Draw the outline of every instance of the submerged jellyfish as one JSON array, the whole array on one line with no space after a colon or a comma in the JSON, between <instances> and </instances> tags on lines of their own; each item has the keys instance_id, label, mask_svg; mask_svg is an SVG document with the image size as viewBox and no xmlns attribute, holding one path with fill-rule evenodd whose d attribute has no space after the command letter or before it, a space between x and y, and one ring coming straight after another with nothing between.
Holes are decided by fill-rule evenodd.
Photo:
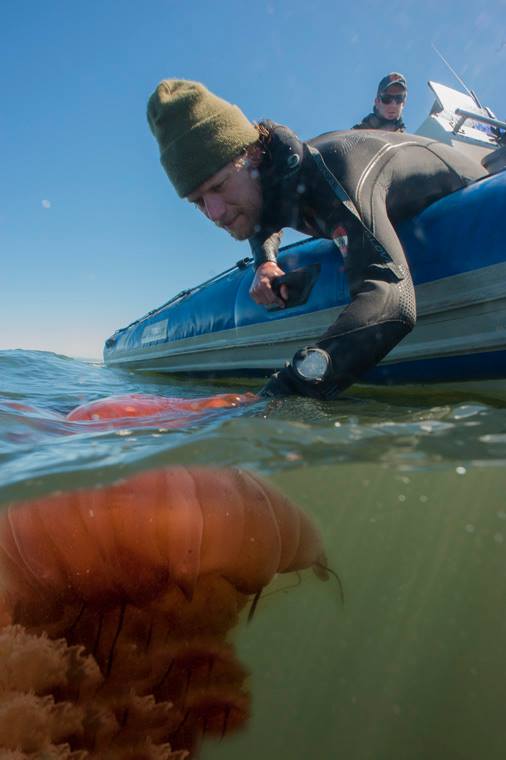
<instances>
[{"instance_id":1,"label":"submerged jellyfish","mask_svg":"<svg viewBox=\"0 0 506 760\"><path fill-rule=\"evenodd\" d=\"M311 567L324 579L326 562L318 532L306 515L270 485L243 470L172 467L142 473L110 486L71 492L9 506L0 517L0 624L0 672L11 674L0 679L0 748L30 752L68 746L68 758L167 758L178 760L195 755L204 735L224 735L245 725L250 711L250 696L244 681L248 675L227 638L252 595L257 597L275 575ZM25 719L12 720L12 704ZM34 736L27 727L38 726Z\"/></svg>"},{"instance_id":2,"label":"submerged jellyfish","mask_svg":"<svg viewBox=\"0 0 506 760\"><path fill-rule=\"evenodd\" d=\"M219 394L210 397L192 398L166 397L147 394L134 393L125 395L111 396L84 404L71 411L67 416L68 420L73 422L100 421L120 421L125 419L155 417L162 417L175 419L196 416L208 410L232 408L258 401L258 397L254 393L236 394Z\"/></svg>"},{"instance_id":3,"label":"submerged jellyfish","mask_svg":"<svg viewBox=\"0 0 506 760\"><path fill-rule=\"evenodd\" d=\"M34 432L52 433L60 435L70 435L81 432L85 429L93 432L128 427L142 428L154 425L172 429L181 428L198 421L217 410L226 410L257 402L259 397L252 393L238 394L228 393L209 397L195 398L165 397L147 394L131 394L108 397L84 404L74 409L66 416L57 412L37 408L23 403L0 399L0 415L15 419L19 417L23 424L21 428L8 429L4 436L9 442L20 443L34 443Z\"/></svg>"}]
</instances>

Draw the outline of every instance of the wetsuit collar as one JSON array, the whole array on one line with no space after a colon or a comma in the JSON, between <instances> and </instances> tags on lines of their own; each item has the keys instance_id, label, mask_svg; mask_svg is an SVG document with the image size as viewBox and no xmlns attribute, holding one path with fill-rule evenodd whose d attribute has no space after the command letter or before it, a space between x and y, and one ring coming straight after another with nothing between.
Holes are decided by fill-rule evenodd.
<instances>
[{"instance_id":1,"label":"wetsuit collar","mask_svg":"<svg viewBox=\"0 0 506 760\"><path fill-rule=\"evenodd\" d=\"M304 145L294 132L287 127L269 121L261 122L269 130L269 138L265 146L265 155L259 169L262 189L263 209L261 224L262 229L269 229L278 230L282 227L297 227L298 221L298 210L300 197L304 189L300 182L300 176L304 155Z\"/></svg>"}]
</instances>

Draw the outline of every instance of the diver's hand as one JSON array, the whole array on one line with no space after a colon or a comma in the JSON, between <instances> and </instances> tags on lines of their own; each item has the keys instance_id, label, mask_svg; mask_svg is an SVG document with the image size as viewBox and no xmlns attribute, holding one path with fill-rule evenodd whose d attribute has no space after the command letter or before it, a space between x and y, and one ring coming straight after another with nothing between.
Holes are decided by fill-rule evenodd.
<instances>
[{"instance_id":1,"label":"diver's hand","mask_svg":"<svg viewBox=\"0 0 506 760\"><path fill-rule=\"evenodd\" d=\"M273 261L268 261L263 263L257 268L255 276L249 291L252 298L259 305L267 306L275 304L281 308L285 308L285 301L288 296L288 290L286 285L282 285L280 289L281 297L278 297L272 289L272 280L286 273Z\"/></svg>"},{"instance_id":2,"label":"diver's hand","mask_svg":"<svg viewBox=\"0 0 506 760\"><path fill-rule=\"evenodd\" d=\"M286 367L281 370L273 374L259 391L257 395L262 398L273 398L293 395L297 395L299 392L294 386L292 382L292 372Z\"/></svg>"}]
</instances>

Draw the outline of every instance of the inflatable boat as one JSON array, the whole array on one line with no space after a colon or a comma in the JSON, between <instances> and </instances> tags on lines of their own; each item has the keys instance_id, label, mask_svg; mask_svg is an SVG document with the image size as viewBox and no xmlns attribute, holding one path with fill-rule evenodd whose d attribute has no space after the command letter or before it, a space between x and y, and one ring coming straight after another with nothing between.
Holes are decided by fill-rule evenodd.
<instances>
[{"instance_id":1,"label":"inflatable boat","mask_svg":"<svg viewBox=\"0 0 506 760\"><path fill-rule=\"evenodd\" d=\"M506 379L506 172L499 160L495 173L438 201L397 229L406 251L416 289L418 318L416 328L374 370L364 377L364 382L381 384L459 382L467 380ZM283 366L300 347L314 343L350 300L341 256L332 240L308 239L283 248L279 256L280 267L300 280L298 295L288 308L268 310L254 303L248 293L254 274L252 260L246 259L211 280L179 294L160 307L118 331L105 342L104 359L107 365L149 372L183 373L222 376L266 375ZM474 150L481 126L495 120L487 114L474 114L478 127L469 127L463 143ZM433 108L434 120L440 122L445 109ZM489 146L487 156L504 150L495 144ZM483 144L491 137L484 133ZM469 128L478 133L469 135Z\"/></svg>"}]
</instances>

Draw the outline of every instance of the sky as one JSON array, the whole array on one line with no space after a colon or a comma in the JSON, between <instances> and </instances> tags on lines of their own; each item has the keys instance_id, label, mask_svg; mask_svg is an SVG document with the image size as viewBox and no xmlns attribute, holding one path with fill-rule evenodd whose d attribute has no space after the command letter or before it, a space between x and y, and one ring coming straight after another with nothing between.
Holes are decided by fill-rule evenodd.
<instances>
[{"instance_id":1,"label":"sky","mask_svg":"<svg viewBox=\"0 0 506 760\"><path fill-rule=\"evenodd\" d=\"M426 81L432 79L456 88L458 83L431 47L434 42L462 78L499 117L506 120L506 0L405 0L354 2L335 0L234 0L191 0L0 0L0 349L20 348L46 350L77 357L99 358L105 338L183 289L203 281L250 254L248 244L235 242L177 196L160 166L157 146L148 128L145 114L147 98L162 78L175 77L201 81L220 96L239 105L250 120L270 119L291 126L303 140L329 130L348 128L370 112L379 79L391 70L404 73L410 90L404 116L409 131L416 131L434 102Z\"/></svg>"}]
</instances>

